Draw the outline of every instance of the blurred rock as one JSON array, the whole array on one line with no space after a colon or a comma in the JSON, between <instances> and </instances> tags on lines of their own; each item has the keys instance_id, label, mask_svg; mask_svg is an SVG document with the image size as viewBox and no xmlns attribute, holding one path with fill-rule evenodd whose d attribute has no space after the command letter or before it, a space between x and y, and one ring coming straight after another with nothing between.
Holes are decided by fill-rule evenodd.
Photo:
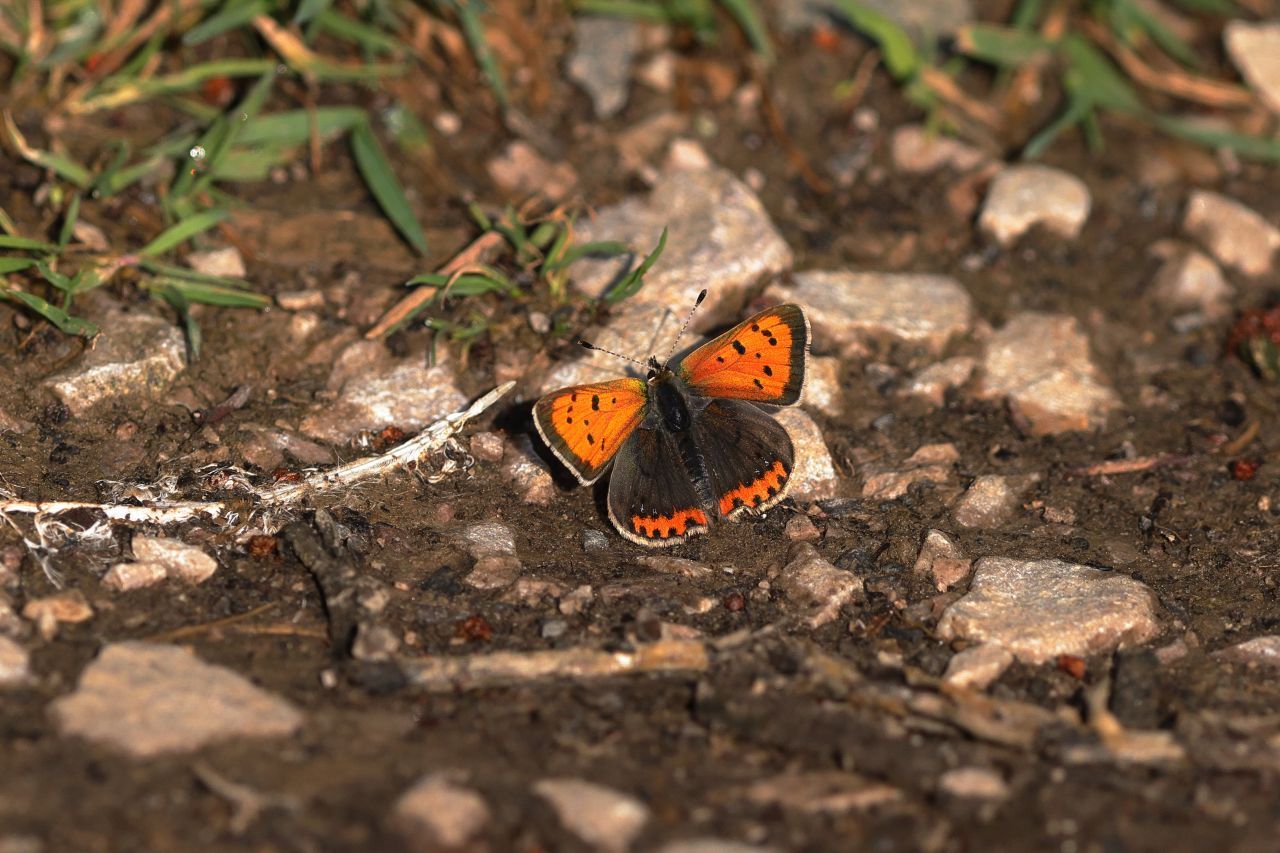
<instances>
[{"instance_id":1,"label":"blurred rock","mask_svg":"<svg viewBox=\"0 0 1280 853\"><path fill-rule=\"evenodd\" d=\"M675 85L678 57L673 51L663 50L655 54L641 65L636 71L636 79L650 88L661 93L670 93Z\"/></svg>"},{"instance_id":2,"label":"blurred rock","mask_svg":"<svg viewBox=\"0 0 1280 853\"><path fill-rule=\"evenodd\" d=\"M151 315L112 310L100 322L102 332L95 340L92 348L88 349L67 369L45 380L43 384L77 417L82 416L98 404L123 398L149 402L160 398L186 366L186 345L181 330L162 319Z\"/></svg>"},{"instance_id":3,"label":"blurred rock","mask_svg":"<svg viewBox=\"0 0 1280 853\"><path fill-rule=\"evenodd\" d=\"M921 446L899 468L890 468L877 463L869 463L863 466L861 473L863 478L862 497L880 500L894 500L907 493L911 486L918 482L941 484L951 479L954 465L959 459L959 453L952 443Z\"/></svg>"},{"instance_id":4,"label":"blurred rock","mask_svg":"<svg viewBox=\"0 0 1280 853\"><path fill-rule=\"evenodd\" d=\"M558 202L570 194L577 184L578 175L569 162L551 163L544 158L527 142L518 140L509 144L500 155L490 160L487 167L490 178L507 195L521 199L533 196L540 196L552 202Z\"/></svg>"},{"instance_id":5,"label":"blurred rock","mask_svg":"<svg viewBox=\"0 0 1280 853\"><path fill-rule=\"evenodd\" d=\"M348 347L336 361L329 382L330 388L339 392L336 401L316 405L302 421L300 430L308 436L333 443L344 443L361 432L375 431L392 425L407 432L416 431L461 408L468 401L455 384L452 368L443 364L427 368L421 361L394 362L388 358L381 344L361 341Z\"/></svg>"},{"instance_id":6,"label":"blurred rock","mask_svg":"<svg viewBox=\"0 0 1280 853\"><path fill-rule=\"evenodd\" d=\"M714 572L709 566L692 560L661 555L638 557L636 562L648 568L661 573L675 575L687 578L709 578Z\"/></svg>"},{"instance_id":7,"label":"blurred rock","mask_svg":"<svg viewBox=\"0 0 1280 853\"><path fill-rule=\"evenodd\" d=\"M1214 653L1214 658L1240 663L1250 663L1280 667L1280 635L1265 635L1220 650Z\"/></svg>"},{"instance_id":8,"label":"blurred rock","mask_svg":"<svg viewBox=\"0 0 1280 853\"><path fill-rule=\"evenodd\" d=\"M765 293L766 299L777 302L795 301L805 309L813 328L814 337L826 347L848 348L878 339L918 346L935 353L940 351L952 337L970 331L973 309L971 297L954 279L943 275L838 271L809 271L795 274L793 287L773 284Z\"/></svg>"},{"instance_id":9,"label":"blurred rock","mask_svg":"<svg viewBox=\"0 0 1280 853\"><path fill-rule=\"evenodd\" d=\"M74 692L51 703L50 710L63 736L77 736L119 750L134 758L149 758L164 753L196 750L210 743L236 737L274 737L290 735L302 725L303 717L289 703L252 685L247 679L227 669L201 662L188 648L137 642L108 644L85 669Z\"/></svg>"},{"instance_id":10,"label":"blurred rock","mask_svg":"<svg viewBox=\"0 0 1280 853\"><path fill-rule=\"evenodd\" d=\"M786 595L790 607L801 612L810 628L818 628L836 619L842 607L863 592L863 580L855 574L838 568L823 558L812 544L802 543L793 547L792 558L781 571L774 584Z\"/></svg>"},{"instance_id":11,"label":"blurred rock","mask_svg":"<svg viewBox=\"0 0 1280 853\"><path fill-rule=\"evenodd\" d=\"M960 499L953 513L956 522L965 527L989 529L998 527L1010 518L1020 504L1022 496L1028 488L1040 479L1038 473L1020 476L986 475L977 477Z\"/></svg>"},{"instance_id":12,"label":"blurred rock","mask_svg":"<svg viewBox=\"0 0 1280 853\"><path fill-rule=\"evenodd\" d=\"M63 592L27 601L22 610L22 616L35 623L38 631L42 638L47 641L55 637L61 624L76 624L93 619L94 611L80 590L69 590Z\"/></svg>"},{"instance_id":13,"label":"blurred rock","mask_svg":"<svg viewBox=\"0 0 1280 853\"><path fill-rule=\"evenodd\" d=\"M1217 264L1206 255L1198 251L1191 250L1178 253L1163 262L1153 281L1150 294L1162 305L1173 310L1196 310L1204 313L1207 318L1218 319L1224 317L1230 312L1234 288L1227 282Z\"/></svg>"},{"instance_id":14,"label":"blurred rock","mask_svg":"<svg viewBox=\"0 0 1280 853\"><path fill-rule=\"evenodd\" d=\"M577 223L577 241L614 240L633 246L636 254L619 258L580 260L572 268L573 284L587 295L598 296L655 247L664 227L669 229L665 251L650 270L636 300L666 307L677 314L670 334L674 334L701 287L708 289L708 297L689 326L694 333L738 318L749 289L760 281L790 268L793 255L754 192L725 169L714 167L697 170L664 169L648 199L632 198L598 212L594 218Z\"/></svg>"},{"instance_id":15,"label":"blurred rock","mask_svg":"<svg viewBox=\"0 0 1280 853\"><path fill-rule=\"evenodd\" d=\"M125 563L121 562L112 566L102 578L102 585L108 589L119 592L126 592L153 586L165 580L167 576L166 567L158 563L148 562Z\"/></svg>"},{"instance_id":16,"label":"blurred rock","mask_svg":"<svg viewBox=\"0 0 1280 853\"><path fill-rule=\"evenodd\" d=\"M549 778L534 784L534 792L548 802L565 828L588 846L605 853L626 853L651 817L649 808L638 799L615 790L580 779L570 778Z\"/></svg>"},{"instance_id":17,"label":"blurred rock","mask_svg":"<svg viewBox=\"0 0 1280 853\"><path fill-rule=\"evenodd\" d=\"M1039 664L1065 654L1083 657L1109 652L1117 647L1143 643L1158 633L1155 595L1146 585L1125 576L1058 560L1027 560L988 556L977 563L969 593L946 609L938 623L937 634L943 640L963 639L1000 646L1023 662Z\"/></svg>"},{"instance_id":18,"label":"blurred rock","mask_svg":"<svg viewBox=\"0 0 1280 853\"><path fill-rule=\"evenodd\" d=\"M505 442L500 434L487 431L482 431L472 435L469 442L469 451L473 457L479 461L493 463L501 461L505 451Z\"/></svg>"},{"instance_id":19,"label":"blurred rock","mask_svg":"<svg viewBox=\"0 0 1280 853\"><path fill-rule=\"evenodd\" d=\"M461 532L460 543L474 559L479 559L492 556L512 556L516 554L515 534L512 528L502 522L490 521L471 524Z\"/></svg>"},{"instance_id":20,"label":"blurred rock","mask_svg":"<svg viewBox=\"0 0 1280 853\"><path fill-rule=\"evenodd\" d=\"M518 580L523 570L522 564L516 557L507 555L495 555L479 558L464 580L470 586L480 589L502 589L510 586Z\"/></svg>"},{"instance_id":21,"label":"blurred rock","mask_svg":"<svg viewBox=\"0 0 1280 853\"><path fill-rule=\"evenodd\" d=\"M650 187L658 182L660 173L654 164L659 156L675 138L688 131L690 123L689 117L681 113L662 112L638 122L613 136L613 143L617 148L622 168L628 173L637 173Z\"/></svg>"},{"instance_id":22,"label":"blurred rock","mask_svg":"<svg viewBox=\"0 0 1280 853\"><path fill-rule=\"evenodd\" d=\"M358 625L351 646L351 656L357 661L390 661L399 650L401 645L399 636L388 626L364 622Z\"/></svg>"},{"instance_id":23,"label":"blurred rock","mask_svg":"<svg viewBox=\"0 0 1280 853\"><path fill-rule=\"evenodd\" d=\"M1017 165L1002 169L992 181L978 221L979 227L1005 246L1010 245L1033 227L1039 225L1060 236L1071 239L1078 236L1090 212L1091 200L1088 188L1078 178L1061 170L1038 165Z\"/></svg>"},{"instance_id":24,"label":"blurred rock","mask_svg":"<svg viewBox=\"0 0 1280 853\"><path fill-rule=\"evenodd\" d=\"M1228 22L1223 31L1224 44L1231 60L1249 86L1273 112L1280 114L1280 21L1252 22L1237 19Z\"/></svg>"},{"instance_id":25,"label":"blurred rock","mask_svg":"<svg viewBox=\"0 0 1280 853\"><path fill-rule=\"evenodd\" d=\"M30 680L29 661L29 654L25 648L6 636L0 636L0 688L25 684Z\"/></svg>"},{"instance_id":26,"label":"blurred rock","mask_svg":"<svg viewBox=\"0 0 1280 853\"><path fill-rule=\"evenodd\" d=\"M1103 425L1109 413L1121 405L1116 393L1103 383L1090 356L1088 339L1075 318L1065 315L1026 312L1016 316L986 342L979 393L988 398L1006 397L1016 416L1025 419L1032 435L1091 430Z\"/></svg>"},{"instance_id":27,"label":"blurred rock","mask_svg":"<svg viewBox=\"0 0 1280 853\"><path fill-rule=\"evenodd\" d=\"M622 17L608 16L577 15L573 17L574 35L574 46L567 63L567 76L588 92L596 117L603 119L616 115L626 105L633 61L640 44L639 23Z\"/></svg>"},{"instance_id":28,"label":"blurred rock","mask_svg":"<svg viewBox=\"0 0 1280 853\"><path fill-rule=\"evenodd\" d=\"M808 408L815 409L831 417L837 417L842 409L840 379L841 365L839 359L825 356L811 356L808 361L804 386L800 404Z\"/></svg>"},{"instance_id":29,"label":"blurred rock","mask_svg":"<svg viewBox=\"0 0 1280 853\"><path fill-rule=\"evenodd\" d=\"M965 649L952 657L943 676L943 681L948 685L976 690L982 690L998 679L1014 661L1014 655L1003 647L992 644L985 644Z\"/></svg>"},{"instance_id":30,"label":"blurred rock","mask_svg":"<svg viewBox=\"0 0 1280 853\"><path fill-rule=\"evenodd\" d=\"M1010 793L1009 787L999 772L993 769L974 766L966 766L952 769L944 772L938 781L938 790L946 795L963 799L1006 800Z\"/></svg>"},{"instance_id":31,"label":"blurred rock","mask_svg":"<svg viewBox=\"0 0 1280 853\"><path fill-rule=\"evenodd\" d=\"M303 465L327 465L336 462L335 453L331 448L286 430L255 424L242 425L239 433L238 448L245 461L262 471L271 472L285 463L285 453Z\"/></svg>"},{"instance_id":32,"label":"blurred rock","mask_svg":"<svg viewBox=\"0 0 1280 853\"><path fill-rule=\"evenodd\" d=\"M901 801L903 797L902 790L849 772L830 770L831 771L788 772L752 783L745 791L746 800L760 807L779 806L786 810L807 814L837 815L863 811Z\"/></svg>"},{"instance_id":33,"label":"blurred rock","mask_svg":"<svg viewBox=\"0 0 1280 853\"><path fill-rule=\"evenodd\" d=\"M784 530L785 537L792 541L814 541L820 539L822 534L812 520L807 515L796 515L787 521Z\"/></svg>"},{"instance_id":34,"label":"blurred rock","mask_svg":"<svg viewBox=\"0 0 1280 853\"><path fill-rule=\"evenodd\" d=\"M175 539L143 536L134 536L132 543L133 553L139 562L157 564L163 566L167 576L194 585L202 583L217 571L218 566L216 561L197 546L187 544Z\"/></svg>"},{"instance_id":35,"label":"blurred rock","mask_svg":"<svg viewBox=\"0 0 1280 853\"><path fill-rule=\"evenodd\" d=\"M698 838L668 842L657 849L656 853L781 853L779 848L759 846L742 842L712 838Z\"/></svg>"},{"instance_id":36,"label":"blurred rock","mask_svg":"<svg viewBox=\"0 0 1280 853\"><path fill-rule=\"evenodd\" d=\"M787 494L796 501L812 501L835 497L838 493L838 479L831 456L820 428L814 420L800 408L790 407L775 412L775 418L787 431L792 440L795 452L794 464Z\"/></svg>"},{"instance_id":37,"label":"blurred rock","mask_svg":"<svg viewBox=\"0 0 1280 853\"><path fill-rule=\"evenodd\" d=\"M524 503L536 505L547 505L556 494L555 483L547 464L533 450L529 438L525 436L515 436L507 443L502 471L515 493Z\"/></svg>"},{"instance_id":38,"label":"blurred rock","mask_svg":"<svg viewBox=\"0 0 1280 853\"><path fill-rule=\"evenodd\" d=\"M629 300L612 309L605 324L591 328L582 337L599 347L644 361L651 354L666 352L679 330L681 319L662 305ZM634 372L634 367L605 352L581 349L574 354L579 357L554 365L539 384L537 393L541 395L572 385L616 379Z\"/></svg>"},{"instance_id":39,"label":"blurred rock","mask_svg":"<svg viewBox=\"0 0 1280 853\"><path fill-rule=\"evenodd\" d=\"M945 591L968 575L972 563L965 557L962 550L952 537L944 532L936 529L930 529L926 535L912 570L919 575L929 576L934 582L939 591Z\"/></svg>"},{"instance_id":40,"label":"blurred rock","mask_svg":"<svg viewBox=\"0 0 1280 853\"><path fill-rule=\"evenodd\" d=\"M448 773L432 773L423 777L401 795L395 804L392 817L393 824L408 848L416 853L433 853L442 849L461 848L481 832L491 819L490 811L484 800L478 793L451 780Z\"/></svg>"},{"instance_id":41,"label":"blurred rock","mask_svg":"<svg viewBox=\"0 0 1280 853\"><path fill-rule=\"evenodd\" d=\"M936 408L944 405L946 393L949 389L962 386L970 380L976 367L976 360L968 356L959 356L930 365L919 372L904 386L897 391L897 395L919 399Z\"/></svg>"},{"instance_id":42,"label":"blurred rock","mask_svg":"<svg viewBox=\"0 0 1280 853\"><path fill-rule=\"evenodd\" d=\"M246 274L245 264L239 250L234 247L227 247L208 251L189 253L186 259L189 266L197 272L207 275L234 278L244 278Z\"/></svg>"},{"instance_id":43,"label":"blurred rock","mask_svg":"<svg viewBox=\"0 0 1280 853\"><path fill-rule=\"evenodd\" d=\"M28 431L33 427L32 423L13 416L3 409L0 409L0 434L7 433L13 433L22 434Z\"/></svg>"},{"instance_id":44,"label":"blurred rock","mask_svg":"<svg viewBox=\"0 0 1280 853\"><path fill-rule=\"evenodd\" d=\"M1280 230L1253 210L1230 198L1204 190L1194 190L1188 201L1183 222L1184 231L1199 241L1219 262L1232 267L1249 276L1261 276L1272 270L1274 252L1280 245Z\"/></svg>"},{"instance_id":45,"label":"blurred rock","mask_svg":"<svg viewBox=\"0 0 1280 853\"><path fill-rule=\"evenodd\" d=\"M891 140L891 153L893 164L898 171L910 174L928 174L945 168L960 172L970 171L984 164L988 158L982 151L956 139L928 131L919 124L907 124L894 129Z\"/></svg>"}]
</instances>

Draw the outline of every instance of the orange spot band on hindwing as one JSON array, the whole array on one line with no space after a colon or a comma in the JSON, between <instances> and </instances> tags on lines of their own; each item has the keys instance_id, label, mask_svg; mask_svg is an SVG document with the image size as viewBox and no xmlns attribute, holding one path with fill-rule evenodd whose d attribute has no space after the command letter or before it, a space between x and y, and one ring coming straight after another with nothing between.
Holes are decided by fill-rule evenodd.
<instances>
[{"instance_id":1,"label":"orange spot band on hindwing","mask_svg":"<svg viewBox=\"0 0 1280 853\"><path fill-rule=\"evenodd\" d=\"M759 506L779 493L787 479L789 472L782 461L778 460L757 479L749 483L742 484L726 493L720 498L719 507L722 515L726 515L738 508Z\"/></svg>"},{"instance_id":2,"label":"orange spot band on hindwing","mask_svg":"<svg viewBox=\"0 0 1280 853\"><path fill-rule=\"evenodd\" d=\"M705 527L707 523L706 514L700 509L692 508L683 510L677 510L667 516L650 516L632 515L631 520L632 529L639 535L654 539L666 539L675 536L684 536L691 525Z\"/></svg>"}]
</instances>

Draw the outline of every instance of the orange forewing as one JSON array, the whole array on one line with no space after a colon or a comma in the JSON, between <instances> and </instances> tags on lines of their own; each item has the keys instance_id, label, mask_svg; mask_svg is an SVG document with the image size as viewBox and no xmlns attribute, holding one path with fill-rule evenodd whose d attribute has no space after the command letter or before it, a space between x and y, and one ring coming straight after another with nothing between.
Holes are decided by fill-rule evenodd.
<instances>
[{"instance_id":1,"label":"orange forewing","mask_svg":"<svg viewBox=\"0 0 1280 853\"><path fill-rule=\"evenodd\" d=\"M559 390L540 399L534 408L535 425L543 439L561 461L586 485L599 478L624 442L644 418L648 401L646 381L636 378L628 378L602 383L576 386Z\"/></svg>"},{"instance_id":2,"label":"orange forewing","mask_svg":"<svg viewBox=\"0 0 1280 853\"><path fill-rule=\"evenodd\" d=\"M791 405L799 399L803 384L809 341L809 325L801 309L792 303L765 310L688 354L678 365L678 373L694 392L702 396L738 399L775 405Z\"/></svg>"}]
</instances>

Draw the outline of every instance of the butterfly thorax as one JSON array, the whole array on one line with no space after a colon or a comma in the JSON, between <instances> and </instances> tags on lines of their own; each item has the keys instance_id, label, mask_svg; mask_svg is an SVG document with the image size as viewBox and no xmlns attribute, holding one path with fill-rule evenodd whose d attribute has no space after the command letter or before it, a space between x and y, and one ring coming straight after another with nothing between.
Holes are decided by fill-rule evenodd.
<instances>
[{"instance_id":1,"label":"butterfly thorax","mask_svg":"<svg viewBox=\"0 0 1280 853\"><path fill-rule=\"evenodd\" d=\"M669 369L661 368L655 372L651 372L648 382L652 402L659 419L665 428L676 433L682 433L690 427L691 419L688 404L679 379Z\"/></svg>"}]
</instances>

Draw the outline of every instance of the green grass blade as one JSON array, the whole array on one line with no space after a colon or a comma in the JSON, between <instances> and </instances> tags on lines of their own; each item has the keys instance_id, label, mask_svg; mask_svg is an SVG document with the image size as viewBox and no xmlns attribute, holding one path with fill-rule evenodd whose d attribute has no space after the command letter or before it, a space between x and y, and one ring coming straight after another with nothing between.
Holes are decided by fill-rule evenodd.
<instances>
[{"instance_id":1,"label":"green grass blade","mask_svg":"<svg viewBox=\"0 0 1280 853\"><path fill-rule=\"evenodd\" d=\"M772 63L775 57L773 47L766 28L762 20L757 7L753 0L720 0L720 2L735 20L742 30L753 50L767 63Z\"/></svg>"},{"instance_id":2,"label":"green grass blade","mask_svg":"<svg viewBox=\"0 0 1280 853\"><path fill-rule=\"evenodd\" d=\"M370 191L384 212L404 238L421 254L427 254L428 248L426 237L390 164L367 122L356 125L351 134L351 145L358 169Z\"/></svg>"},{"instance_id":3,"label":"green grass blade","mask_svg":"<svg viewBox=\"0 0 1280 853\"><path fill-rule=\"evenodd\" d=\"M32 164L51 171L81 189L88 188L92 182L92 175L88 169L68 157L56 153L35 148L29 145L8 112L4 112L4 123L10 139L20 156Z\"/></svg>"},{"instance_id":4,"label":"green grass blade","mask_svg":"<svg viewBox=\"0 0 1280 853\"><path fill-rule=\"evenodd\" d=\"M659 240L655 248L636 269L632 271L604 294L604 301L611 304L615 304L633 296L643 287L645 276L664 251L669 229L664 227Z\"/></svg>"},{"instance_id":5,"label":"green grass blade","mask_svg":"<svg viewBox=\"0 0 1280 853\"><path fill-rule=\"evenodd\" d=\"M1053 48L1050 43L1035 33L993 25L977 23L963 26L956 34L955 47L967 57L999 67L1019 67L1044 55Z\"/></svg>"},{"instance_id":6,"label":"green grass blade","mask_svg":"<svg viewBox=\"0 0 1280 853\"><path fill-rule=\"evenodd\" d=\"M1152 117L1152 124L1167 133L1208 147L1229 149L1247 159L1263 162L1274 163L1280 162L1280 139L1258 137L1210 127L1182 118L1157 115Z\"/></svg>"},{"instance_id":7,"label":"green grass blade","mask_svg":"<svg viewBox=\"0 0 1280 853\"><path fill-rule=\"evenodd\" d=\"M833 0L833 10L838 12L857 30L876 42L880 49L886 67L896 80L901 81L914 76L922 61L913 43L905 31L889 18L865 5L851 0Z\"/></svg>"},{"instance_id":8,"label":"green grass blade","mask_svg":"<svg viewBox=\"0 0 1280 853\"><path fill-rule=\"evenodd\" d=\"M37 262L34 259L17 257L5 257L0 259L0 275L8 274L29 268Z\"/></svg>"},{"instance_id":9,"label":"green grass blade","mask_svg":"<svg viewBox=\"0 0 1280 853\"><path fill-rule=\"evenodd\" d=\"M543 268L548 271L554 271L565 268L585 257L590 256L612 257L626 254L629 249L625 244L611 241L597 241L570 246L556 259L544 264Z\"/></svg>"},{"instance_id":10,"label":"green grass blade","mask_svg":"<svg viewBox=\"0 0 1280 853\"><path fill-rule=\"evenodd\" d=\"M327 10L316 16L315 22L324 31L336 37L356 44L369 55L384 53L394 56L402 56L406 51L405 45L390 34L376 27L352 19L333 10Z\"/></svg>"},{"instance_id":11,"label":"green grass blade","mask_svg":"<svg viewBox=\"0 0 1280 853\"><path fill-rule=\"evenodd\" d=\"M237 144L248 147L266 145L301 145L309 140L311 120L307 110L293 110L262 115L245 122L236 139ZM315 125L318 134L322 137L348 132L357 126L367 122L366 111L356 107L322 107L315 110Z\"/></svg>"},{"instance_id":12,"label":"green grass blade","mask_svg":"<svg viewBox=\"0 0 1280 853\"><path fill-rule=\"evenodd\" d=\"M576 12L627 18L655 23L671 23L674 16L666 10L662 4L635 0L580 0L573 5Z\"/></svg>"},{"instance_id":13,"label":"green grass blade","mask_svg":"<svg viewBox=\"0 0 1280 853\"><path fill-rule=\"evenodd\" d=\"M157 294L174 308L183 324L188 346L189 360L193 361L199 357L202 347L202 332L200 326L191 313L190 302L183 291L170 285L155 289Z\"/></svg>"},{"instance_id":14,"label":"green grass blade","mask_svg":"<svg viewBox=\"0 0 1280 853\"><path fill-rule=\"evenodd\" d=\"M58 246L47 242L16 236L0 236L0 249L51 253L56 251Z\"/></svg>"},{"instance_id":15,"label":"green grass blade","mask_svg":"<svg viewBox=\"0 0 1280 853\"><path fill-rule=\"evenodd\" d=\"M1023 149L1022 155L1024 159L1038 159L1048 147L1062 132L1079 123L1093 110L1093 104L1085 99L1074 99L1069 102L1067 107L1062 114L1032 138Z\"/></svg>"},{"instance_id":16,"label":"green grass blade","mask_svg":"<svg viewBox=\"0 0 1280 853\"><path fill-rule=\"evenodd\" d=\"M207 304L222 307L253 308L261 309L269 306L271 300L264 295L249 291L167 277L162 277L141 284L144 288L162 293L165 288L170 288L181 293L189 302Z\"/></svg>"},{"instance_id":17,"label":"green grass blade","mask_svg":"<svg viewBox=\"0 0 1280 853\"><path fill-rule=\"evenodd\" d=\"M1186 66L1192 68L1199 68L1201 64L1194 51L1188 44L1173 32L1157 17L1134 0L1113 0L1117 9L1124 9L1134 25L1146 33L1160 48Z\"/></svg>"},{"instance_id":18,"label":"green grass blade","mask_svg":"<svg viewBox=\"0 0 1280 853\"><path fill-rule=\"evenodd\" d=\"M293 20L295 24L301 26L308 23L326 11L331 7L333 0L303 0L299 4Z\"/></svg>"},{"instance_id":19,"label":"green grass blade","mask_svg":"<svg viewBox=\"0 0 1280 853\"><path fill-rule=\"evenodd\" d=\"M67 211L64 217L57 244L59 249L64 248L69 243L78 219L81 203L81 195L77 193L73 195Z\"/></svg>"},{"instance_id":20,"label":"green grass blade","mask_svg":"<svg viewBox=\"0 0 1280 853\"><path fill-rule=\"evenodd\" d=\"M501 108L505 110L509 104L509 98L500 68L485 35L483 26L476 8L472 0L447 0L449 6L456 14L465 39L481 71Z\"/></svg>"},{"instance_id":21,"label":"green grass blade","mask_svg":"<svg viewBox=\"0 0 1280 853\"><path fill-rule=\"evenodd\" d=\"M1072 33L1062 41L1062 50L1069 64L1066 80L1067 86L1076 94L1091 101L1096 105L1129 113L1143 113L1145 108L1136 92L1105 55L1092 44L1081 36Z\"/></svg>"},{"instance_id":22,"label":"green grass blade","mask_svg":"<svg viewBox=\"0 0 1280 853\"><path fill-rule=\"evenodd\" d=\"M268 6L265 0L249 0L249 2L232 2L225 4L223 8L186 32L182 38L182 43L187 46L195 46L232 30L245 26L255 17L268 11Z\"/></svg>"},{"instance_id":23,"label":"green grass blade","mask_svg":"<svg viewBox=\"0 0 1280 853\"><path fill-rule=\"evenodd\" d=\"M99 334L100 330L95 324L87 320L73 316L66 311L49 303L36 295L22 291L0 287L0 297L24 305L65 333L90 338Z\"/></svg>"},{"instance_id":24,"label":"green grass blade","mask_svg":"<svg viewBox=\"0 0 1280 853\"><path fill-rule=\"evenodd\" d=\"M227 218L227 211L218 209L195 214L177 223L164 231L138 252L143 256L156 256L164 253L193 237L213 227Z\"/></svg>"},{"instance_id":25,"label":"green grass blade","mask_svg":"<svg viewBox=\"0 0 1280 853\"><path fill-rule=\"evenodd\" d=\"M1201 12L1229 16L1235 14L1237 10L1235 4L1229 0L1171 0L1175 5L1192 12Z\"/></svg>"}]
</instances>

